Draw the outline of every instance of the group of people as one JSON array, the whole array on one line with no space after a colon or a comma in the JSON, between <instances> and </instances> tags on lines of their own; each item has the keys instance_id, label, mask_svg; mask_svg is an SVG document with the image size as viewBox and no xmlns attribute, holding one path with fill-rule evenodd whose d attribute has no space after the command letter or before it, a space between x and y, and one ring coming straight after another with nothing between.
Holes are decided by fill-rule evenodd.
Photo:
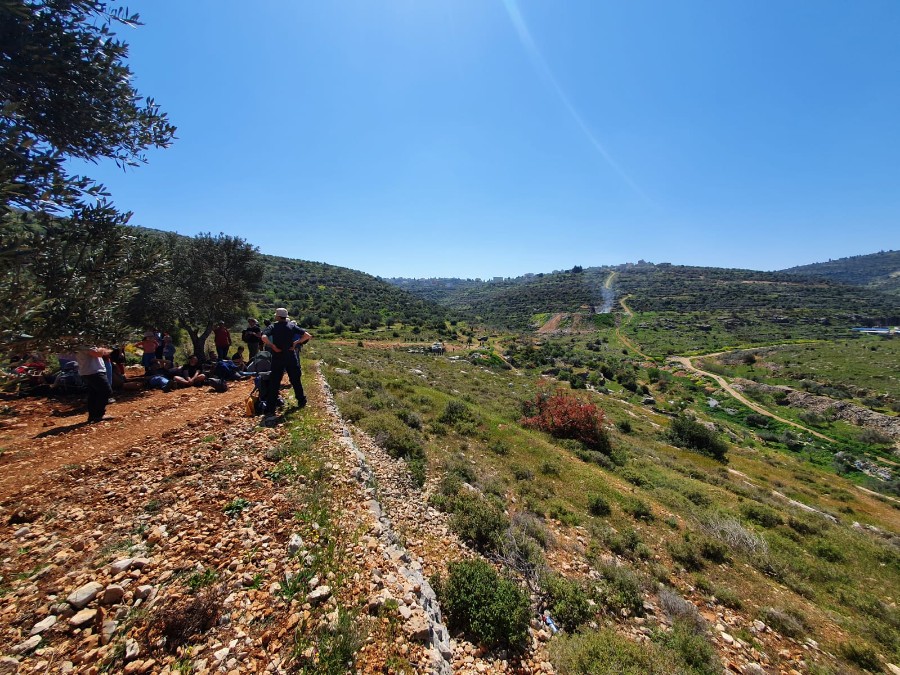
<instances>
[{"instance_id":1,"label":"group of people","mask_svg":"<svg viewBox=\"0 0 900 675\"><path fill-rule=\"evenodd\" d=\"M170 335L153 329L147 331L141 341L135 345L144 351L140 362L145 370L145 382L148 387L169 390L180 387L201 386L211 381L211 374L216 365L223 361L231 361L242 372L264 347L271 355L271 367L266 405L268 423L274 417L281 380L286 371L295 393L298 407L302 408L307 404L302 385L298 354L300 347L311 339L311 335L291 320L286 308L277 308L272 321L266 320L263 328L255 318L249 318L247 326L240 335L246 344L248 357L244 358L244 347L240 347L228 358L232 343L230 333L222 321L217 322L213 329L215 352L210 351L205 360L193 353L181 367L174 366L176 348ZM82 344L74 354L80 376L87 390L88 404L88 424L103 420L107 405L112 399L112 375L115 370L124 377L124 350Z\"/></svg>"}]
</instances>

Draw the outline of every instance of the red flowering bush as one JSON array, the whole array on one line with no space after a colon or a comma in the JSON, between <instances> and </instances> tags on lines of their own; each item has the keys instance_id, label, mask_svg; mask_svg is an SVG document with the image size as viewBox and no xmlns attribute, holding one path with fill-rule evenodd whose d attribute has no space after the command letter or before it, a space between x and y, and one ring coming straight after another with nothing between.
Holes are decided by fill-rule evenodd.
<instances>
[{"instance_id":1,"label":"red flowering bush","mask_svg":"<svg viewBox=\"0 0 900 675\"><path fill-rule=\"evenodd\" d=\"M577 440L590 449L608 454L611 450L609 438L604 426L605 414L596 405L559 390L551 391L546 389L539 392L533 401L526 401L523 406L524 416L520 422L523 426L549 433L552 437Z\"/></svg>"}]
</instances>

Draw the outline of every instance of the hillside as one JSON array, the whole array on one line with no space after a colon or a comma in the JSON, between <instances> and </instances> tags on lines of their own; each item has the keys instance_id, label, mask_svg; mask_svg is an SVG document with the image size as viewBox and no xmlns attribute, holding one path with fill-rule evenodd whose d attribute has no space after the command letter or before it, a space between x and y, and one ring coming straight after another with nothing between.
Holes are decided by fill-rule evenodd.
<instances>
[{"instance_id":1,"label":"hillside","mask_svg":"<svg viewBox=\"0 0 900 675\"><path fill-rule=\"evenodd\" d=\"M412 293L489 324L519 330L534 330L559 313L569 317L567 323L589 331L598 321L595 313L605 300L616 299L609 309L619 313L623 308L618 303L624 301L634 316L622 328L653 354L706 351L745 344L763 344L792 339L832 338L845 335L851 326L863 324L891 324L900 321L900 307L893 296L868 288L785 273L644 263L607 268L591 268L486 282L466 280L391 280Z\"/></svg>"},{"instance_id":2,"label":"hillside","mask_svg":"<svg viewBox=\"0 0 900 675\"><path fill-rule=\"evenodd\" d=\"M783 273L826 278L841 283L867 287L887 293L900 294L900 251L891 251L855 256L795 267L783 270Z\"/></svg>"},{"instance_id":3,"label":"hillside","mask_svg":"<svg viewBox=\"0 0 900 675\"><path fill-rule=\"evenodd\" d=\"M345 328L351 331L399 323L420 326L437 323L442 325L449 314L445 309L362 272L323 263L263 255L265 270L262 287L255 299L257 307L266 315L277 306L283 306L306 327L313 329L324 325L339 334Z\"/></svg>"}]
</instances>

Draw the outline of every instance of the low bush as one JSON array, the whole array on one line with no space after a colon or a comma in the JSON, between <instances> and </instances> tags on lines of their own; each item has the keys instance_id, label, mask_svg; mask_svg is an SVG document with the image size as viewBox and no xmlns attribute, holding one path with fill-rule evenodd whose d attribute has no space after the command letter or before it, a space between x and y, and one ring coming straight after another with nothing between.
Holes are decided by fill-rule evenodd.
<instances>
[{"instance_id":1,"label":"low bush","mask_svg":"<svg viewBox=\"0 0 900 675\"><path fill-rule=\"evenodd\" d=\"M441 590L439 602L446 613L450 630L460 630L468 634L477 642L489 648L502 647L516 650L523 647L526 640L529 617L529 606L527 594L512 581L502 577L486 562L479 560L468 560L450 563L448 579L438 585Z\"/></svg>"},{"instance_id":2,"label":"low bush","mask_svg":"<svg viewBox=\"0 0 900 675\"><path fill-rule=\"evenodd\" d=\"M597 596L602 608L618 615L624 610L628 613L634 615L643 615L643 603L642 584L637 576L626 567L608 563L603 563L598 568L603 578L597 587Z\"/></svg>"},{"instance_id":3,"label":"low bush","mask_svg":"<svg viewBox=\"0 0 900 675\"><path fill-rule=\"evenodd\" d=\"M630 515L637 520L652 521L654 518L651 508L648 504L636 497L627 497L622 504L622 510Z\"/></svg>"},{"instance_id":4,"label":"low bush","mask_svg":"<svg viewBox=\"0 0 900 675\"><path fill-rule=\"evenodd\" d=\"M596 516L608 516L611 512L611 508L609 502L600 494L594 493L588 495L588 509L590 514Z\"/></svg>"},{"instance_id":5,"label":"low bush","mask_svg":"<svg viewBox=\"0 0 900 675\"><path fill-rule=\"evenodd\" d=\"M424 449L421 442L415 432L399 420L395 415L384 412L378 412L362 420L362 427L373 439L379 445L393 457L400 458L420 457L424 455Z\"/></svg>"},{"instance_id":6,"label":"low bush","mask_svg":"<svg viewBox=\"0 0 900 675\"><path fill-rule=\"evenodd\" d=\"M539 430L561 439L572 439L583 443L588 449L609 454L611 447L608 435L605 428L605 415L596 405L559 390L555 391L543 390L538 393L533 401L526 401L523 405L524 416L521 421L523 426Z\"/></svg>"},{"instance_id":7,"label":"low bush","mask_svg":"<svg viewBox=\"0 0 900 675\"><path fill-rule=\"evenodd\" d=\"M551 616L562 629L573 632L592 617L592 613L587 592L578 582L558 575L548 575L543 581L543 590L547 598L547 607Z\"/></svg>"},{"instance_id":8,"label":"low bush","mask_svg":"<svg viewBox=\"0 0 900 675\"><path fill-rule=\"evenodd\" d=\"M876 649L869 644L857 642L844 642L838 645L838 652L840 656L848 662L853 664L867 671L875 673L882 672L882 664Z\"/></svg>"},{"instance_id":9,"label":"low bush","mask_svg":"<svg viewBox=\"0 0 900 675\"><path fill-rule=\"evenodd\" d=\"M798 638L802 637L806 632L806 619L801 613L795 610L770 607L763 610L761 618L767 625L783 635L787 637Z\"/></svg>"},{"instance_id":10,"label":"low bush","mask_svg":"<svg viewBox=\"0 0 900 675\"><path fill-rule=\"evenodd\" d=\"M757 503L748 503L743 506L741 510L745 518L750 521L765 528L772 528L782 524L783 521L780 515L772 509Z\"/></svg>"},{"instance_id":11,"label":"low bush","mask_svg":"<svg viewBox=\"0 0 900 675\"><path fill-rule=\"evenodd\" d=\"M723 670L715 649L703 631L698 632L695 625L688 621L676 619L671 630L657 634L657 641L674 652L687 667L692 675L720 675Z\"/></svg>"},{"instance_id":12,"label":"low bush","mask_svg":"<svg viewBox=\"0 0 900 675\"><path fill-rule=\"evenodd\" d=\"M451 514L450 524L452 529L465 541L480 551L491 551L497 549L502 532L509 526L508 520L502 510L491 501L477 494L465 490L460 492L453 498L448 500L447 509Z\"/></svg>"},{"instance_id":13,"label":"low bush","mask_svg":"<svg viewBox=\"0 0 900 675\"><path fill-rule=\"evenodd\" d=\"M468 406L463 402L456 400L450 400L446 405L444 410L438 418L438 421L449 426L453 426L461 422L468 421L472 419L472 414Z\"/></svg>"},{"instance_id":14,"label":"low bush","mask_svg":"<svg viewBox=\"0 0 900 675\"><path fill-rule=\"evenodd\" d=\"M550 647L550 658L557 671L562 675L583 675L589 673L593 675L687 675L687 671L679 664L673 654L653 644L642 644L619 634L613 628L605 628L599 631L578 633L572 636L562 635L552 641Z\"/></svg>"},{"instance_id":15,"label":"low bush","mask_svg":"<svg viewBox=\"0 0 900 675\"><path fill-rule=\"evenodd\" d=\"M668 432L667 437L674 445L693 450L706 454L720 461L725 461L728 445L720 438L716 432L689 416L682 414L674 419Z\"/></svg>"}]
</instances>

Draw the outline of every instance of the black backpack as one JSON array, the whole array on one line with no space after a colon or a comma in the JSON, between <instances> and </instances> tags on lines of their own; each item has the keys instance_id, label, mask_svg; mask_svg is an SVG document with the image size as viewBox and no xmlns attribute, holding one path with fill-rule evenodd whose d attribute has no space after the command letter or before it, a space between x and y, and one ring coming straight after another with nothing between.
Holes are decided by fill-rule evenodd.
<instances>
[{"instance_id":1,"label":"black backpack","mask_svg":"<svg viewBox=\"0 0 900 675\"><path fill-rule=\"evenodd\" d=\"M220 378L208 378L207 383L218 393L225 393L228 389L228 385L226 381Z\"/></svg>"}]
</instances>

